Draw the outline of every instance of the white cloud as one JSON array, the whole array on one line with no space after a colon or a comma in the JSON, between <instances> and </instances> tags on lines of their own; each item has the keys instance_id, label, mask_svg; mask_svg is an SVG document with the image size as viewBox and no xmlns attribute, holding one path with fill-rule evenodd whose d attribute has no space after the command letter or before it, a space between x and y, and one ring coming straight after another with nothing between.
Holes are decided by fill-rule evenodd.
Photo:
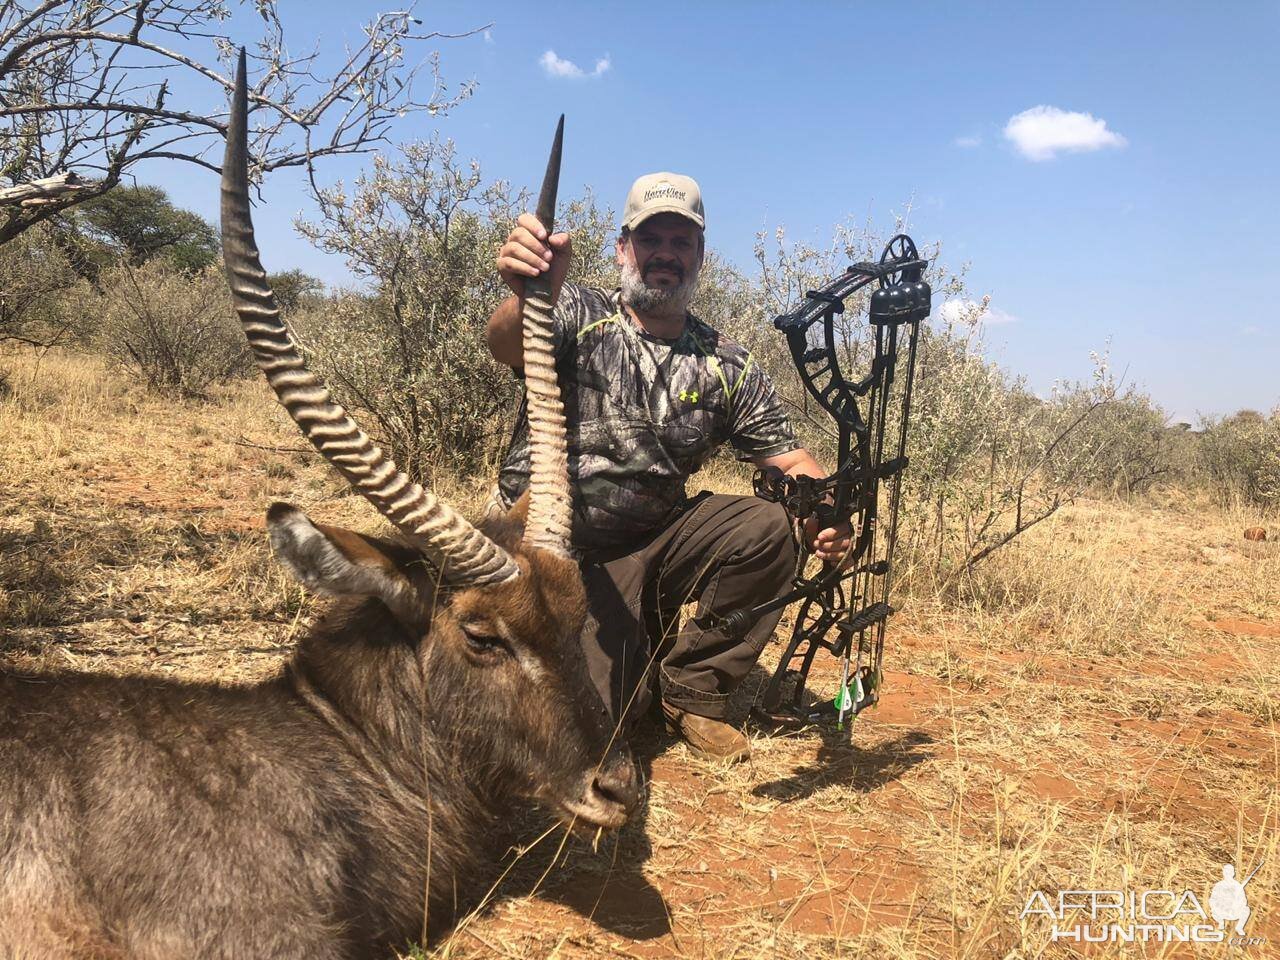
<instances>
[{"instance_id":1,"label":"white cloud","mask_svg":"<svg viewBox=\"0 0 1280 960\"><path fill-rule=\"evenodd\" d=\"M1088 113L1065 111L1053 106L1038 105L1011 117L1004 128L1004 135L1025 158L1035 161L1052 160L1059 152L1090 152L1109 147L1121 148L1127 145L1127 140L1120 134L1108 129L1105 121Z\"/></svg>"},{"instance_id":2,"label":"white cloud","mask_svg":"<svg viewBox=\"0 0 1280 960\"><path fill-rule=\"evenodd\" d=\"M491 29L485 29L483 32L483 39L486 44L490 44L494 43L494 41Z\"/></svg>"},{"instance_id":3,"label":"white cloud","mask_svg":"<svg viewBox=\"0 0 1280 960\"><path fill-rule=\"evenodd\" d=\"M989 298L985 296L981 302L965 298L954 298L944 301L935 313L936 317L946 323L972 325L981 324L991 326L1019 322L1019 318L1004 311L991 307Z\"/></svg>"},{"instance_id":4,"label":"white cloud","mask_svg":"<svg viewBox=\"0 0 1280 960\"><path fill-rule=\"evenodd\" d=\"M582 79L587 78L598 78L611 68L611 58L607 55L597 60L592 71L588 72L571 60L560 58L553 50L549 49L540 56L539 62L548 76L555 78Z\"/></svg>"},{"instance_id":5,"label":"white cloud","mask_svg":"<svg viewBox=\"0 0 1280 960\"><path fill-rule=\"evenodd\" d=\"M953 142L955 146L965 149L971 149L980 146L982 142L982 138L978 136L962 136L956 138Z\"/></svg>"}]
</instances>

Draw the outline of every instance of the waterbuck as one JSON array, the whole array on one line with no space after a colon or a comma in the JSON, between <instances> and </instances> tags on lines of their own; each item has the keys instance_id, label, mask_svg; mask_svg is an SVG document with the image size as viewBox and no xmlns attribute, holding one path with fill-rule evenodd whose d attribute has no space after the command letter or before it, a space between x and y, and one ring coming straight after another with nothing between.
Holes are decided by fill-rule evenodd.
<instances>
[{"instance_id":1,"label":"waterbuck","mask_svg":"<svg viewBox=\"0 0 1280 960\"><path fill-rule=\"evenodd\" d=\"M79 674L0 675L0 958L362 958L386 955L445 923L456 908L482 894L503 838L500 822L516 803L535 800L579 826L618 827L640 794L634 763L611 739L577 651L585 604L580 574L566 547L569 521L564 423L549 345L548 303L531 295L526 332L526 365L536 449L527 521L518 513L483 533L400 472L330 397L324 383L306 370L267 285L254 243L248 200L244 58L241 54L221 186L224 254L238 314L267 381L310 441L404 536L394 542L317 524L289 505L272 505L266 521L275 553L309 588L338 597L277 678L249 688ZM559 163L559 137L547 174L552 206Z\"/></svg>"}]
</instances>

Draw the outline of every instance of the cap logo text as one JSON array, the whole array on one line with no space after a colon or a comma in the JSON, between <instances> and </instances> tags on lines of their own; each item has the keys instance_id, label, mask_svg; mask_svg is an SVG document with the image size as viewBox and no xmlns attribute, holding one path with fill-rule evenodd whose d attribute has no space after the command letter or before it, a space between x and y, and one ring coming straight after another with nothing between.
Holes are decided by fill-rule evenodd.
<instances>
[{"instance_id":1,"label":"cap logo text","mask_svg":"<svg viewBox=\"0 0 1280 960\"><path fill-rule=\"evenodd\" d=\"M678 189L668 184L663 186L656 187L645 191L643 201L647 203L653 200L660 199L672 199L683 201L686 199L686 192Z\"/></svg>"}]
</instances>

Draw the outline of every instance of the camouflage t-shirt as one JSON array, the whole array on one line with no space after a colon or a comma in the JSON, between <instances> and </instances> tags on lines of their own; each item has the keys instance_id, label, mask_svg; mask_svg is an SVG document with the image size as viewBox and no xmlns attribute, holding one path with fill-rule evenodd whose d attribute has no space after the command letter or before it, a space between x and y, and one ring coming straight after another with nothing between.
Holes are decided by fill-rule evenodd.
<instances>
[{"instance_id":1,"label":"camouflage t-shirt","mask_svg":"<svg viewBox=\"0 0 1280 960\"><path fill-rule=\"evenodd\" d=\"M685 497L685 481L727 440L743 459L786 453L799 447L770 380L745 349L690 314L681 336L671 342L648 334L620 309L620 292L565 284L553 314L557 362L569 429L569 469L574 495L573 543L585 549L623 545L661 527L674 516ZM527 486L529 467L527 415L522 411L499 477L499 497L508 507Z\"/></svg>"}]
</instances>

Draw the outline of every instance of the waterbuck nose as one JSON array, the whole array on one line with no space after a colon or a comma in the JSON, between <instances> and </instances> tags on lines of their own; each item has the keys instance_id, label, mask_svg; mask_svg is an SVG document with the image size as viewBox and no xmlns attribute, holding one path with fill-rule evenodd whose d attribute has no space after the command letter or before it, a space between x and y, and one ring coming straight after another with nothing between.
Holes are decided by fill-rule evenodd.
<instances>
[{"instance_id":1,"label":"waterbuck nose","mask_svg":"<svg viewBox=\"0 0 1280 960\"><path fill-rule=\"evenodd\" d=\"M642 791L641 779L632 759L626 754L607 757L595 772L587 772L581 781L577 797L560 801L562 817L573 827L616 829L624 825L633 809L638 805Z\"/></svg>"},{"instance_id":2,"label":"waterbuck nose","mask_svg":"<svg viewBox=\"0 0 1280 960\"><path fill-rule=\"evenodd\" d=\"M630 756L622 755L612 755L602 764L590 786L590 791L595 797L608 803L619 805L629 814L636 806L640 798L641 790L640 778L636 765Z\"/></svg>"}]
</instances>

